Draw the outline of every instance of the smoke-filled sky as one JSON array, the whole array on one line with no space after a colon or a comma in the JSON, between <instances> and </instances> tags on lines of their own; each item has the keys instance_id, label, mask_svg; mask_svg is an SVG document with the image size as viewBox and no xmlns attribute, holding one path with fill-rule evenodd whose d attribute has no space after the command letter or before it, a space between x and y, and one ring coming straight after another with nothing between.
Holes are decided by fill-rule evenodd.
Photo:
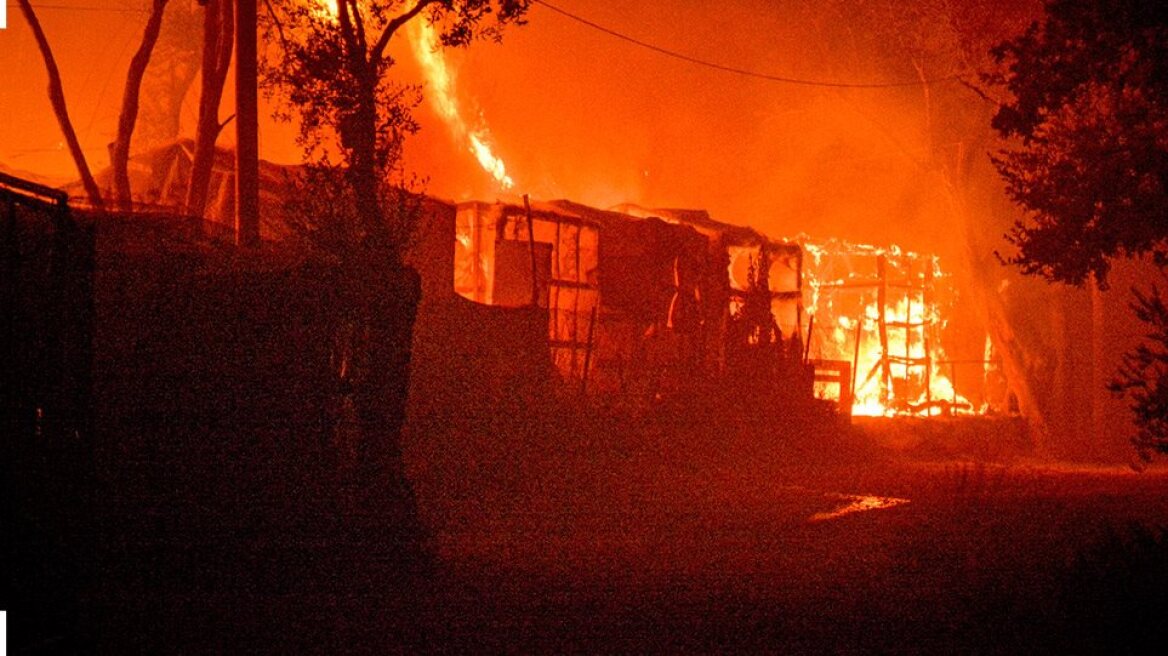
<instances>
[{"instance_id":1,"label":"smoke-filled sky","mask_svg":"<svg viewBox=\"0 0 1168 656\"><path fill-rule=\"evenodd\" d=\"M808 234L934 250L951 234L939 172L958 160L963 148L991 149L994 144L970 139L967 125L977 125L986 111L985 101L952 80L923 85L857 89L782 83L700 66L615 37L535 3L525 26L509 29L502 43L480 42L465 50L447 53L464 117L474 127L485 127L518 192L545 199L564 198L602 207L630 201L645 206L703 208L723 221L756 226L774 235ZM717 3L676 0L648 3L631 0L548 0L554 6L629 37L700 60L773 76L834 83L893 83L976 76L954 52L963 48L980 57L988 30L1023 27L1026 16L979 3L972 9L938 1L732 0ZM127 67L145 24L145 0L34 0L57 56L73 121L94 169L106 167ZM59 179L76 177L45 94L46 77L39 53L15 2L9 0L9 28L0 33L0 166ZM503 192L470 155L464 136L450 131L428 102L417 110L423 130L407 144L407 167L429 179L427 190L443 198L492 200ZM292 163L298 157L291 126L263 123L260 147L265 158ZM406 81L425 82L407 43L397 43L395 75ZM193 130L198 80L182 105L182 130L188 137ZM200 12L193 0L172 0L171 12ZM233 94L228 89L220 115L229 116Z\"/></svg>"}]
</instances>

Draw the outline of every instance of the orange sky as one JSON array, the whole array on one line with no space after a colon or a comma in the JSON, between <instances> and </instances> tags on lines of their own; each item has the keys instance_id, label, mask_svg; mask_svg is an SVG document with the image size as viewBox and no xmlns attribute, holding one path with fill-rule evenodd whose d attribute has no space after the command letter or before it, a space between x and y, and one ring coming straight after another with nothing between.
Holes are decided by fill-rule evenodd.
<instances>
[{"instance_id":1,"label":"orange sky","mask_svg":"<svg viewBox=\"0 0 1168 656\"><path fill-rule=\"evenodd\" d=\"M481 117L519 192L545 199L566 198L602 207L628 201L650 206L704 208L723 221L753 225L776 235L810 234L933 250L952 230L937 218L946 210L935 178L914 161L925 156L926 136L921 88L846 90L782 84L699 67L615 38L535 4L526 26L509 30L502 44L486 42L447 55L457 75L460 104L469 121ZM815 1L733 0L716 4L678 0L652 4L626 0L554 0L557 6L633 37L702 59L779 76L854 82L908 79L914 70L906 65L868 63L870 43L884 43L887 35ZM108 164L105 145L112 139L127 63L137 45L145 19L142 0L41 0L39 14L58 57L74 123L94 169ZM44 69L28 28L13 2L8 29L0 33L0 164L57 178L75 177L47 101ZM407 166L429 179L429 192L452 199L494 199L501 191L427 104L417 112L424 129L407 146ZM294 162L293 128L265 121L260 136L264 158ZM406 44L398 43L396 76L419 81L419 70ZM184 129L189 132L195 116L197 81L183 108ZM176 8L195 0L171 0Z\"/></svg>"}]
</instances>

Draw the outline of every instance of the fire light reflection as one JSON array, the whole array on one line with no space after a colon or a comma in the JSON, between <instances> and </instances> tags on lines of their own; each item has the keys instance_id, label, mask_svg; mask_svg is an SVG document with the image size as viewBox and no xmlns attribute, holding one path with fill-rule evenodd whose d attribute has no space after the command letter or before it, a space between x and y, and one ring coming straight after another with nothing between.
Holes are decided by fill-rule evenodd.
<instances>
[{"instance_id":1,"label":"fire light reflection","mask_svg":"<svg viewBox=\"0 0 1168 656\"><path fill-rule=\"evenodd\" d=\"M864 495L849 495L837 494L830 497L848 502L846 504L832 511L816 513L809 518L808 522L818 522L831 520L855 513L890 508L909 503L910 499Z\"/></svg>"}]
</instances>

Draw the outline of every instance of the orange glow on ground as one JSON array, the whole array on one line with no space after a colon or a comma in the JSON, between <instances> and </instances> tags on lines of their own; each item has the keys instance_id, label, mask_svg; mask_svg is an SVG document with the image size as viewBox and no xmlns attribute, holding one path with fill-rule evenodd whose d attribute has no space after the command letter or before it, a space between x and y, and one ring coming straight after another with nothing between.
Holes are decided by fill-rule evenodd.
<instances>
[{"instance_id":1,"label":"orange glow on ground","mask_svg":"<svg viewBox=\"0 0 1168 656\"><path fill-rule=\"evenodd\" d=\"M818 522L831 520L856 513L890 508L909 503L908 499L867 495L848 495L838 494L831 497L847 502L845 504L831 511L816 513L809 518L808 522Z\"/></svg>"}]
</instances>

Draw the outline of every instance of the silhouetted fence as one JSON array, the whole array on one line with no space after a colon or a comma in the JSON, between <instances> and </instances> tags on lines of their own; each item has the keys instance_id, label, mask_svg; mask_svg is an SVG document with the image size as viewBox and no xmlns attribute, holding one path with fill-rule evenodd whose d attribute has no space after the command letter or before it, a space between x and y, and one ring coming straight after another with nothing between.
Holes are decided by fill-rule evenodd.
<instances>
[{"instance_id":1,"label":"silhouetted fence","mask_svg":"<svg viewBox=\"0 0 1168 656\"><path fill-rule=\"evenodd\" d=\"M64 193L0 173L0 400L3 425L0 461L4 470L6 518L4 525L11 561L5 565L9 590L18 591L14 604L13 635L23 639L14 645L70 652L80 641L80 596L89 574L87 563L92 552L93 426L92 382L94 241L92 233L73 220Z\"/></svg>"}]
</instances>

